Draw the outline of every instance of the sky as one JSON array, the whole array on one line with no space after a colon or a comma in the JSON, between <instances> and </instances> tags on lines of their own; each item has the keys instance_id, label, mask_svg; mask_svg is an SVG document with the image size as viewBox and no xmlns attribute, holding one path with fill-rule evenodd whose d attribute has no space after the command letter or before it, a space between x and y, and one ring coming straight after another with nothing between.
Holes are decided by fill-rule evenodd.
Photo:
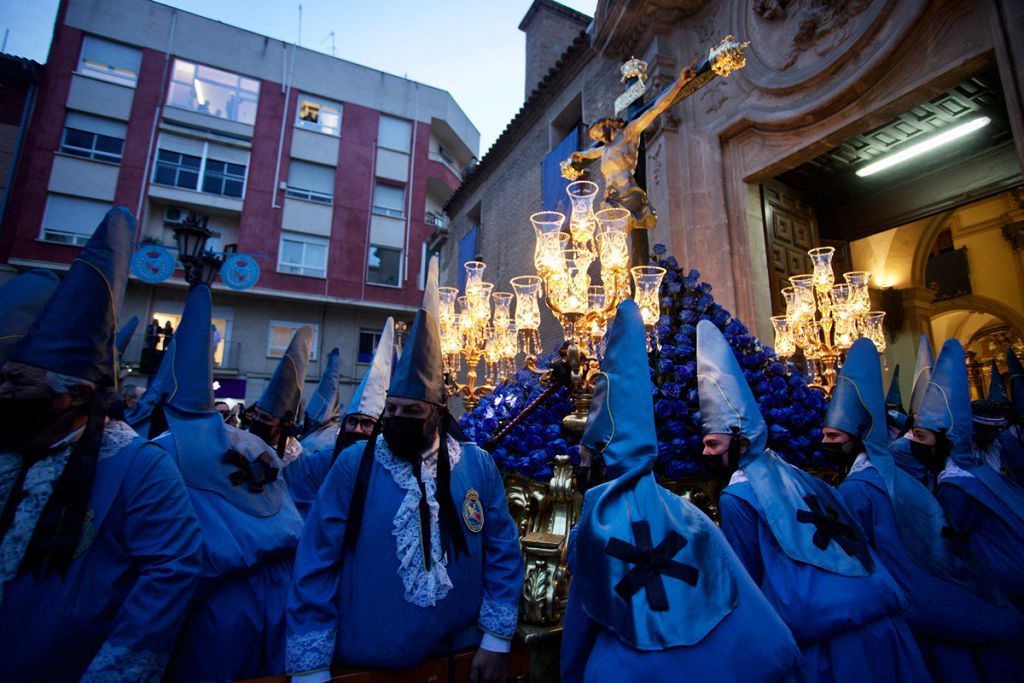
<instances>
[{"instance_id":1,"label":"sky","mask_svg":"<svg viewBox=\"0 0 1024 683\"><path fill-rule=\"evenodd\" d=\"M299 37L299 2L274 0L168 0L165 4L266 35L331 55L333 33L335 56L449 91L481 133L480 157L490 146L521 107L524 99L525 34L517 28L533 0L377 0L357 3L350 0L306 0L302 1L301 41ZM5 52L45 63L59 0L0 0L0 35ZM560 0L564 4L592 17L598 0Z\"/></svg>"}]
</instances>

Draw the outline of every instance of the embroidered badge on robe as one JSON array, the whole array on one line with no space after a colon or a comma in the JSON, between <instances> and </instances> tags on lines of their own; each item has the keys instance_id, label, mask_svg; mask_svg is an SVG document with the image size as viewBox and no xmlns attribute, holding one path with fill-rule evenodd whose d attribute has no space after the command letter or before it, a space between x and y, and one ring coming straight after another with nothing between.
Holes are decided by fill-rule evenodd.
<instances>
[{"instance_id":1,"label":"embroidered badge on robe","mask_svg":"<svg viewBox=\"0 0 1024 683\"><path fill-rule=\"evenodd\" d=\"M462 508L462 513L463 519L468 529L474 533L479 533L482 529L484 525L484 513L478 492L471 488L467 491Z\"/></svg>"}]
</instances>

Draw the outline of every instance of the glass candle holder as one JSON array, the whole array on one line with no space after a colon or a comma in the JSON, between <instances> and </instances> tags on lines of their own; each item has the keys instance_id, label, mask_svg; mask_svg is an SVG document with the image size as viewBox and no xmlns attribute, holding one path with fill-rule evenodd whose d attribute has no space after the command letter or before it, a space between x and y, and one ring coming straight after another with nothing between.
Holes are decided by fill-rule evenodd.
<instances>
[{"instance_id":1,"label":"glass candle holder","mask_svg":"<svg viewBox=\"0 0 1024 683\"><path fill-rule=\"evenodd\" d=\"M570 238L568 234L558 232L554 233L547 233L539 237L537 242L534 265L539 274L545 277L552 273L559 273L564 270L564 251L568 247Z\"/></svg>"},{"instance_id":2,"label":"glass candle holder","mask_svg":"<svg viewBox=\"0 0 1024 683\"><path fill-rule=\"evenodd\" d=\"M520 350L525 354L537 354L541 350L539 334L540 318L539 299L541 292L542 279L538 276L527 275L511 278L510 283L516 296L515 321L515 326L518 332Z\"/></svg>"},{"instance_id":3,"label":"glass candle holder","mask_svg":"<svg viewBox=\"0 0 1024 683\"><path fill-rule=\"evenodd\" d=\"M593 204L599 188L596 183L581 180L569 183L566 189L571 205L571 210L569 222L569 230L575 245L579 248L592 249L594 234L596 226L595 214L593 210Z\"/></svg>"},{"instance_id":4,"label":"glass candle holder","mask_svg":"<svg viewBox=\"0 0 1024 683\"><path fill-rule=\"evenodd\" d=\"M602 269L608 271L623 270L628 266L629 254L626 232L621 230L608 230L599 232L596 238L597 247Z\"/></svg>"},{"instance_id":5,"label":"glass candle holder","mask_svg":"<svg viewBox=\"0 0 1024 683\"><path fill-rule=\"evenodd\" d=\"M861 334L872 341L879 353L884 353L887 347L886 337L884 331L884 322L885 312L879 311L870 311L861 319Z\"/></svg>"},{"instance_id":6,"label":"glass candle holder","mask_svg":"<svg viewBox=\"0 0 1024 683\"><path fill-rule=\"evenodd\" d=\"M636 266L631 269L634 281L634 300L640 309L645 326L652 327L657 324L660 317L660 286L666 272L664 268L656 266L646 265L642 266Z\"/></svg>"},{"instance_id":7,"label":"glass candle holder","mask_svg":"<svg viewBox=\"0 0 1024 683\"><path fill-rule=\"evenodd\" d=\"M486 269L486 263L479 261L467 261L464 265L466 276L465 288L467 293L474 287L482 283L484 270Z\"/></svg>"},{"instance_id":8,"label":"glass candle holder","mask_svg":"<svg viewBox=\"0 0 1024 683\"><path fill-rule=\"evenodd\" d=\"M813 281L816 288L822 290L827 290L831 288L836 280L832 268L832 261L835 251L835 247L818 247L807 251L813 266Z\"/></svg>"},{"instance_id":9,"label":"glass candle holder","mask_svg":"<svg viewBox=\"0 0 1024 683\"><path fill-rule=\"evenodd\" d=\"M789 280L794 290L795 301L794 302L794 317L801 318L809 318L814 316L816 309L815 299L814 274L800 274L802 275L791 276Z\"/></svg>"},{"instance_id":10,"label":"glass candle holder","mask_svg":"<svg viewBox=\"0 0 1024 683\"><path fill-rule=\"evenodd\" d=\"M586 313L590 283L588 269L593 260L592 253L584 249L566 249L565 253L565 286L557 303L560 310L564 313L582 314Z\"/></svg>"},{"instance_id":11,"label":"glass candle holder","mask_svg":"<svg viewBox=\"0 0 1024 683\"><path fill-rule=\"evenodd\" d=\"M870 272L866 271L852 271L844 274L843 276L846 282L851 288L851 305L856 313L867 313L870 308L870 296L869 292Z\"/></svg>"},{"instance_id":12,"label":"glass candle holder","mask_svg":"<svg viewBox=\"0 0 1024 683\"><path fill-rule=\"evenodd\" d=\"M774 348L778 356L784 360L789 359L796 351L795 343L791 329L789 319L785 316L772 316L771 320L775 334Z\"/></svg>"},{"instance_id":13,"label":"glass candle holder","mask_svg":"<svg viewBox=\"0 0 1024 683\"><path fill-rule=\"evenodd\" d=\"M494 308L492 322L493 326L498 330L498 334L504 334L505 328L509 326L511 311L511 305L514 294L506 292L494 292L491 296Z\"/></svg>"},{"instance_id":14,"label":"glass candle holder","mask_svg":"<svg viewBox=\"0 0 1024 683\"><path fill-rule=\"evenodd\" d=\"M457 288L451 287L438 287L439 309L439 314L442 320L455 314L455 304L459 295Z\"/></svg>"},{"instance_id":15,"label":"glass candle holder","mask_svg":"<svg viewBox=\"0 0 1024 683\"><path fill-rule=\"evenodd\" d=\"M786 309L786 316L791 319L796 318L797 308L797 295L794 287L793 286L781 288L781 293L783 297Z\"/></svg>"}]
</instances>

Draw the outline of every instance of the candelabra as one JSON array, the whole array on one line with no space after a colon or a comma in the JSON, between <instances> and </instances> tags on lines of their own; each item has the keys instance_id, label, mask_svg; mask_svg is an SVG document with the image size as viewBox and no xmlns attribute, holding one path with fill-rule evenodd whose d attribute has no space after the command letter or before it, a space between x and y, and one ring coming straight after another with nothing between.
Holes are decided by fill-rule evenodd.
<instances>
[{"instance_id":1,"label":"candelabra","mask_svg":"<svg viewBox=\"0 0 1024 683\"><path fill-rule=\"evenodd\" d=\"M854 271L843 274L844 283L836 284L832 264L834 247L819 247L808 251L814 272L790 277L791 286L781 289L786 305L786 314L771 317L775 335L775 351L786 361L799 351L803 354L809 385L830 395L834 387L839 369L850 346L858 337L867 337L874 343L880 354L886 350L886 340L883 328L884 312L870 310L870 298L868 288L871 273L864 271Z\"/></svg>"},{"instance_id":2,"label":"candelabra","mask_svg":"<svg viewBox=\"0 0 1024 683\"><path fill-rule=\"evenodd\" d=\"M439 287L441 339L446 382L450 395L462 395L465 409L470 412L478 404L479 400L513 372L517 353L516 326L511 317L512 293L493 291L493 283L483 282L483 274L487 264L476 260L465 263L466 277L465 294L460 296L457 289L452 287ZM465 384L459 383L456 378L465 363L467 380ZM482 358L485 370L482 384L477 384L479 364Z\"/></svg>"}]
</instances>

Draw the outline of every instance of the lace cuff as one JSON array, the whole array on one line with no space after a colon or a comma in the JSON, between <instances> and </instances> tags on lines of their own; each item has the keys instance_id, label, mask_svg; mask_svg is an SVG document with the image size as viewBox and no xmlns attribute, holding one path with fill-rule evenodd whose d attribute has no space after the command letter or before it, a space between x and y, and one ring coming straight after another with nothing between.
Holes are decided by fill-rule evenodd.
<instances>
[{"instance_id":1,"label":"lace cuff","mask_svg":"<svg viewBox=\"0 0 1024 683\"><path fill-rule=\"evenodd\" d=\"M336 629L332 628L320 631L313 631L299 635L288 635L286 641L285 666L287 672L294 674L329 668L332 661L336 638Z\"/></svg>"},{"instance_id":2,"label":"lace cuff","mask_svg":"<svg viewBox=\"0 0 1024 683\"><path fill-rule=\"evenodd\" d=\"M484 598L479 611L478 624L483 631L499 637L508 639L514 635L517 623L518 611L518 603L498 603Z\"/></svg>"},{"instance_id":3,"label":"lace cuff","mask_svg":"<svg viewBox=\"0 0 1024 683\"><path fill-rule=\"evenodd\" d=\"M168 661L168 655L147 651L133 651L128 647L112 645L106 642L95 656L81 680L82 683L115 683L125 681L144 683L159 683Z\"/></svg>"}]
</instances>

